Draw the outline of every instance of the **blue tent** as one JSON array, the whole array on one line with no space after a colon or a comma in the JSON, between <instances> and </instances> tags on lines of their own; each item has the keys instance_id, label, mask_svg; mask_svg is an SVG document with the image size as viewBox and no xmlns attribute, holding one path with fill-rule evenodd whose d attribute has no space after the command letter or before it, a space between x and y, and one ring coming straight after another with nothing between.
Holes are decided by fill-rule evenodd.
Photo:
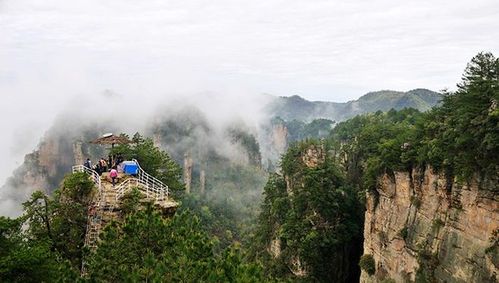
<instances>
[{"instance_id":1,"label":"blue tent","mask_svg":"<svg viewBox=\"0 0 499 283\"><path fill-rule=\"evenodd\" d=\"M123 172L126 174L130 175L134 175L138 174L138 168L139 170L138 164L134 161L123 161L122 165L123 167Z\"/></svg>"}]
</instances>

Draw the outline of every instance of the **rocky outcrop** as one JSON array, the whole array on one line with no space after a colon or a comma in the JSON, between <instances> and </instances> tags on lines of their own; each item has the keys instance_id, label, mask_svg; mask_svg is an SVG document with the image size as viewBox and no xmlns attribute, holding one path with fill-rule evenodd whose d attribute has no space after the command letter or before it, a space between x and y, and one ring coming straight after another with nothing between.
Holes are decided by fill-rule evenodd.
<instances>
[{"instance_id":1,"label":"rocky outcrop","mask_svg":"<svg viewBox=\"0 0 499 283\"><path fill-rule=\"evenodd\" d=\"M325 162L326 154L324 147L324 144L321 142L320 146L312 145L306 150L305 154L302 155L302 159L305 165L309 168L315 168L319 166L321 164Z\"/></svg>"},{"instance_id":2,"label":"rocky outcrop","mask_svg":"<svg viewBox=\"0 0 499 283\"><path fill-rule=\"evenodd\" d=\"M47 137L39 146L37 150L25 156L23 164L13 172L12 176L0 188L0 206L4 207L9 207L9 216L16 216L21 213L22 209L21 204L29 198L33 191L39 190L50 193L57 188L64 175L69 172L74 164L74 159L81 155L81 143L77 144L73 144L69 141L58 138Z\"/></svg>"},{"instance_id":3,"label":"rocky outcrop","mask_svg":"<svg viewBox=\"0 0 499 283\"><path fill-rule=\"evenodd\" d=\"M73 144L74 165L75 164L83 164L85 160L84 161L84 157L82 149L82 142L80 141L78 141Z\"/></svg>"},{"instance_id":4,"label":"rocky outcrop","mask_svg":"<svg viewBox=\"0 0 499 283\"><path fill-rule=\"evenodd\" d=\"M200 174L200 193L203 194L205 193L206 183L206 171L203 169L201 169Z\"/></svg>"},{"instance_id":5,"label":"rocky outcrop","mask_svg":"<svg viewBox=\"0 0 499 283\"><path fill-rule=\"evenodd\" d=\"M16 170L4 186L11 187L16 190L24 190L28 193L35 189L49 192L57 187L64 174L69 171L74 163L74 158L77 154L76 150L73 154L68 154L77 149L77 145L73 146L57 139L45 139L47 140L40 144L38 150L26 155L23 165ZM66 170L61 170L62 167ZM5 192L7 190L1 190Z\"/></svg>"},{"instance_id":6,"label":"rocky outcrop","mask_svg":"<svg viewBox=\"0 0 499 283\"><path fill-rule=\"evenodd\" d=\"M324 144L322 142L318 145L314 144L309 145L302 153L300 158L304 165L309 169L316 168L325 162L326 158L326 152L324 148ZM288 260L287 266L294 275L298 277L306 277L309 273L308 266L304 263L296 251L292 251L293 255ZM295 195L295 191L300 190L307 190L301 178L286 175L283 176L286 183L286 191L288 196L291 197ZM277 233L267 249L274 258L275 259L281 256L283 246L278 232ZM274 230L277 231L282 228L275 224ZM316 211L313 216L318 216Z\"/></svg>"},{"instance_id":7,"label":"rocky outcrop","mask_svg":"<svg viewBox=\"0 0 499 283\"><path fill-rule=\"evenodd\" d=\"M71 166L78 164L83 164L83 160L88 157L95 161L99 156L104 156L104 147L96 145L91 145L86 142L98 136L100 132L104 132L99 125L88 123L79 124L74 121L83 121L76 117L63 115L59 118L51 129L46 132L42 140L35 151L25 155L23 164L15 170L10 178L0 188L0 207L13 206L10 216L17 216L22 210L21 204L29 198L33 191L40 190L50 194L53 191L58 188L65 174L71 172Z\"/></svg>"},{"instance_id":8,"label":"rocky outcrop","mask_svg":"<svg viewBox=\"0 0 499 283\"><path fill-rule=\"evenodd\" d=\"M498 234L499 228L499 196L496 181L478 183L478 177L469 183L461 184L453 180L448 180L443 175L434 173L429 167L424 170L408 172L396 172L393 176L385 175L380 178L377 192L368 193L364 232L364 254L372 255L375 261L376 273L370 277L364 270L361 276L361 282L376 282L390 278L398 282L414 281L418 278L424 281L445 282L497 282L499 278Z\"/></svg>"},{"instance_id":9,"label":"rocky outcrop","mask_svg":"<svg viewBox=\"0 0 499 283\"><path fill-rule=\"evenodd\" d=\"M275 124L277 125L273 125L271 135L271 142L273 150L277 153L277 156L279 156L285 152L287 148L288 144L287 145L288 130L284 124Z\"/></svg>"},{"instance_id":10,"label":"rocky outcrop","mask_svg":"<svg viewBox=\"0 0 499 283\"><path fill-rule=\"evenodd\" d=\"M193 160L189 152L184 155L184 166L183 171L184 169L183 177L184 175L184 180L186 192L187 193L189 194L191 190L192 176Z\"/></svg>"}]
</instances>

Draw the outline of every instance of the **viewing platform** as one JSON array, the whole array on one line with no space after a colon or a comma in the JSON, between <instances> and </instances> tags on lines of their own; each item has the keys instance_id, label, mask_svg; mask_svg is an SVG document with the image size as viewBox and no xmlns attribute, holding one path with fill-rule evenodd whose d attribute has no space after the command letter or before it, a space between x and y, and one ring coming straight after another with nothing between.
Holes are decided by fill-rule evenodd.
<instances>
[{"instance_id":1,"label":"viewing platform","mask_svg":"<svg viewBox=\"0 0 499 283\"><path fill-rule=\"evenodd\" d=\"M128 171L118 173L114 187L109 172L105 172L100 175L94 170L88 168L82 165L72 166L72 173L83 172L87 173L95 184L97 192L94 196L91 204L88 209L88 219L84 245L92 250L96 248L102 229L110 222L114 220L119 221L122 216L121 206L123 197L128 193L136 189L142 196L140 203L151 203L161 211L166 217L174 214L179 204L171 198L168 186L163 183L143 170L135 159L136 169L132 172Z\"/></svg>"}]
</instances>

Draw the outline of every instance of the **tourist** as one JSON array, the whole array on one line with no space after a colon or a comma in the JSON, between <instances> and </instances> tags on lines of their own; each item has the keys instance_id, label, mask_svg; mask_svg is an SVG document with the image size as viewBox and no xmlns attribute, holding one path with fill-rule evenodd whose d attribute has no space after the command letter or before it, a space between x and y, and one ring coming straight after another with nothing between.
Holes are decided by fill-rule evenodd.
<instances>
[{"instance_id":1,"label":"tourist","mask_svg":"<svg viewBox=\"0 0 499 283\"><path fill-rule=\"evenodd\" d=\"M92 169L92 166L91 161L88 157L84 164L84 166L88 168L88 169Z\"/></svg>"},{"instance_id":2,"label":"tourist","mask_svg":"<svg viewBox=\"0 0 499 283\"><path fill-rule=\"evenodd\" d=\"M101 164L101 162L98 162L96 166L95 165L95 170L98 174L100 177L102 173L103 172Z\"/></svg>"},{"instance_id":3,"label":"tourist","mask_svg":"<svg viewBox=\"0 0 499 283\"><path fill-rule=\"evenodd\" d=\"M109 176L111 177L112 181L113 188L115 186L116 180L118 176L118 171L117 173L116 167L113 167L110 172Z\"/></svg>"},{"instance_id":4,"label":"tourist","mask_svg":"<svg viewBox=\"0 0 499 283\"><path fill-rule=\"evenodd\" d=\"M107 169L107 167L108 165L105 159L102 157L99 162L101 167L102 172L107 172L108 167Z\"/></svg>"},{"instance_id":5,"label":"tourist","mask_svg":"<svg viewBox=\"0 0 499 283\"><path fill-rule=\"evenodd\" d=\"M124 160L121 154L119 156L118 154L117 160L117 164L121 164Z\"/></svg>"}]
</instances>

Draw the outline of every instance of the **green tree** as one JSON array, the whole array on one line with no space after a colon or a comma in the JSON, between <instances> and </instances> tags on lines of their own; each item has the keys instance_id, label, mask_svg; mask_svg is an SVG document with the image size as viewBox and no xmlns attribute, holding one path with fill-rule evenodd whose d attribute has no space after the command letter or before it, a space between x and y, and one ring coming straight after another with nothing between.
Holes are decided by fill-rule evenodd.
<instances>
[{"instance_id":1,"label":"green tree","mask_svg":"<svg viewBox=\"0 0 499 283\"><path fill-rule=\"evenodd\" d=\"M39 191L33 193L30 199L24 203L25 211L23 218L28 226L27 236L38 241L44 241L49 245L51 250L58 253L65 259L70 261L75 269L80 269L83 255L83 247L87 218L87 208L92 198L94 191L94 185L87 174L83 173L77 173L66 176L60 189L54 192L54 198L51 198L45 194Z\"/></svg>"},{"instance_id":2,"label":"green tree","mask_svg":"<svg viewBox=\"0 0 499 283\"><path fill-rule=\"evenodd\" d=\"M153 140L150 138L145 138L138 133L136 133L132 139L133 144L123 144L117 146L112 149L111 154L118 155L122 155L126 160L136 159L144 170L157 178L167 185L173 190L183 190L184 186L181 180L182 171L179 165L170 157L168 153L155 146Z\"/></svg>"},{"instance_id":3,"label":"green tree","mask_svg":"<svg viewBox=\"0 0 499 283\"><path fill-rule=\"evenodd\" d=\"M332 157L327 154L328 148L316 141L310 140L291 146L281 160L282 176L275 174L270 177L264 192L265 197L259 221L258 239L260 248L256 255L269 263L264 265L270 267L269 274L281 279L291 276L292 262L299 258L307 273L308 279L323 282L345 282L351 279L350 275L356 273L358 258L351 262L350 257L355 258L356 248L361 242L362 208L356 197L356 193L354 189L346 185L344 176ZM303 156L308 154L312 148L323 150L324 159L315 166L307 166L303 160ZM273 255L266 255L268 249L275 240L280 241L280 246L277 258Z\"/></svg>"},{"instance_id":4,"label":"green tree","mask_svg":"<svg viewBox=\"0 0 499 283\"><path fill-rule=\"evenodd\" d=\"M248 282L257 282L261 277L258 266L244 263L236 251L228 251L221 256L213 253L214 241L206 233L199 229L199 219L187 212L175 215L172 219L165 219L154 209L150 204L144 209L130 215L121 226L117 222L107 227L96 252L89 260L89 277L91 281L107 282L126 281L179 282L210 281L214 282L225 281L232 278L231 282L243 281Z\"/></svg>"},{"instance_id":5,"label":"green tree","mask_svg":"<svg viewBox=\"0 0 499 283\"><path fill-rule=\"evenodd\" d=\"M426 124L422 126L422 140L419 152L420 160L428 160L432 166L438 169L443 169L451 175L455 175L464 179L469 179L473 174L478 173L483 176L493 177L497 175L499 160L497 153L499 149L499 110L497 106L499 99L499 60L490 53L480 53L471 60L464 73L462 81L458 85L458 90L454 93L448 93L444 99L442 106L429 113Z\"/></svg>"},{"instance_id":6,"label":"green tree","mask_svg":"<svg viewBox=\"0 0 499 283\"><path fill-rule=\"evenodd\" d=\"M51 250L51 246L49 242L44 240L32 239L23 234L22 227L22 218L16 219L11 219L0 216L0 280L3 282L49 282L64 281L74 277L74 272L71 277L67 274L71 274L67 263L59 261L58 254Z\"/></svg>"}]
</instances>

